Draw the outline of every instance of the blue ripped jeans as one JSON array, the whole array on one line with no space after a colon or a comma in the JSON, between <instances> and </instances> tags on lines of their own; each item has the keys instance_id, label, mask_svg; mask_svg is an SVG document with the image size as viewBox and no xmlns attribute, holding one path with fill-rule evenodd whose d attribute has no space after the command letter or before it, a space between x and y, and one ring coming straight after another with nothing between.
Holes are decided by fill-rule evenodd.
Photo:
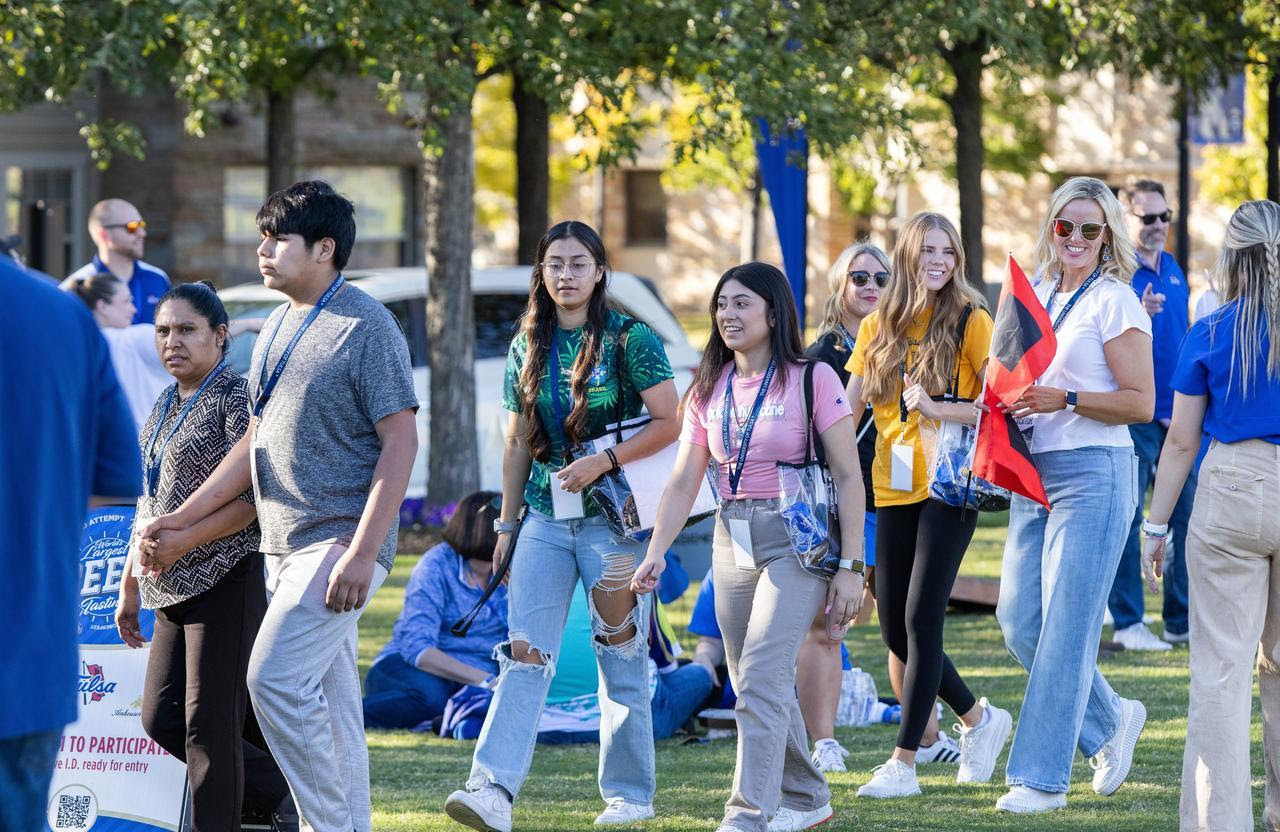
<instances>
[{"instance_id":1,"label":"blue ripped jeans","mask_svg":"<svg viewBox=\"0 0 1280 832\"><path fill-rule=\"evenodd\" d=\"M527 776L536 742L538 723L554 671L571 597L580 581L587 594L600 673L599 695L601 710L599 787L603 798L620 797L639 804L651 804L656 786L652 720L648 683L648 596L642 596L623 622L604 622L596 608L595 594L604 591L626 591L645 546L613 535L603 517L560 521L530 510L520 532L512 560L508 599L509 640L495 648L501 674L476 747L468 788L497 783L515 798ZM544 663L515 662L511 654L512 642L523 642L542 654ZM620 644L604 644L599 638L625 629L635 625L635 636Z\"/></svg>"},{"instance_id":2,"label":"blue ripped jeans","mask_svg":"<svg viewBox=\"0 0 1280 832\"><path fill-rule=\"evenodd\" d=\"M1033 454L1052 512L1018 494L1013 497L1003 562L997 615L1009 652L1030 673L1008 761L1006 782L1053 792L1067 793L1076 748L1086 757L1094 756L1117 730L1119 699L1096 666L1103 614L1136 503L1137 462L1132 447L1090 447Z\"/></svg>"}]
</instances>

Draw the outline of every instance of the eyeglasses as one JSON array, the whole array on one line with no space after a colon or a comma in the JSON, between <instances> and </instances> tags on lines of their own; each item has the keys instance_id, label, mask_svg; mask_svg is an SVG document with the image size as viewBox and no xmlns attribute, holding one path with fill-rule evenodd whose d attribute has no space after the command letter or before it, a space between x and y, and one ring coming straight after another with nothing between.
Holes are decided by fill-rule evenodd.
<instances>
[{"instance_id":1,"label":"eyeglasses","mask_svg":"<svg viewBox=\"0 0 1280 832\"><path fill-rule=\"evenodd\" d=\"M890 273L883 271L873 273L862 270L848 272L848 279L857 287L861 288L866 286L870 280L874 278L875 284L880 288L884 288L890 280Z\"/></svg>"},{"instance_id":2,"label":"eyeglasses","mask_svg":"<svg viewBox=\"0 0 1280 832\"><path fill-rule=\"evenodd\" d=\"M1166 224L1170 222L1172 215L1171 210L1167 209L1163 212L1155 213L1139 214L1135 212L1133 215L1141 220L1143 225L1152 225L1157 219Z\"/></svg>"},{"instance_id":3,"label":"eyeglasses","mask_svg":"<svg viewBox=\"0 0 1280 832\"><path fill-rule=\"evenodd\" d=\"M106 224L101 227L106 228L123 228L130 234L135 234L139 231L147 227L145 220L136 220L123 223Z\"/></svg>"},{"instance_id":4,"label":"eyeglasses","mask_svg":"<svg viewBox=\"0 0 1280 832\"><path fill-rule=\"evenodd\" d=\"M1061 218L1055 218L1051 223L1055 235L1061 238L1070 238L1078 226L1083 239L1089 241L1096 240L1106 227L1106 223L1089 222L1077 223Z\"/></svg>"},{"instance_id":5,"label":"eyeglasses","mask_svg":"<svg viewBox=\"0 0 1280 832\"><path fill-rule=\"evenodd\" d=\"M593 262L574 262L566 264L559 262L544 262L539 265L545 274L553 278L558 278L567 270L572 277L577 278L586 277L598 265Z\"/></svg>"}]
</instances>

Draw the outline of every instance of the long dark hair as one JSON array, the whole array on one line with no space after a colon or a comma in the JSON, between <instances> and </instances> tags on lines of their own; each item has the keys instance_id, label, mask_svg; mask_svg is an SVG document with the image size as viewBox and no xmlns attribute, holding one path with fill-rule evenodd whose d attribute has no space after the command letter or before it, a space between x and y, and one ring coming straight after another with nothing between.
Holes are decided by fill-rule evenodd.
<instances>
[{"instance_id":1,"label":"long dark hair","mask_svg":"<svg viewBox=\"0 0 1280 832\"><path fill-rule=\"evenodd\" d=\"M544 463L550 459L551 445L549 432L538 416L535 407L543 374L557 325L554 302L543 282L542 262L549 246L558 240L575 239L586 248L597 266L603 269L603 278L594 284L589 302L581 349L571 370L572 408L566 419L564 427L568 442L574 443L586 438L588 414L587 387L589 378L600 357L607 318L607 285L610 268L602 239L594 229L582 222L571 220L555 224L539 242L531 276L528 305L520 320L520 330L525 335L527 348L520 379L522 410L526 425L525 441L532 458ZM552 390L554 396L559 379L552 379Z\"/></svg>"},{"instance_id":2,"label":"long dark hair","mask_svg":"<svg viewBox=\"0 0 1280 832\"><path fill-rule=\"evenodd\" d=\"M790 286L782 272L772 265L760 262L750 262L731 268L723 274L712 293L709 310L712 321L711 334L685 398L701 405L706 403L727 363L733 360L733 351L725 344L716 324L717 302L723 287L729 280L735 280L765 300L774 318L771 335L771 354L784 371L787 364L803 364L804 358L795 303ZM785 371L775 378L780 387L785 384Z\"/></svg>"},{"instance_id":3,"label":"long dark hair","mask_svg":"<svg viewBox=\"0 0 1280 832\"><path fill-rule=\"evenodd\" d=\"M206 320L211 330L216 332L219 327L229 327L228 314L212 282L204 280L191 283L180 283L173 286L158 301L155 308L156 313L171 300L181 300L186 302L202 317ZM230 348L231 336L227 334L223 341L222 350L224 356Z\"/></svg>"}]
</instances>

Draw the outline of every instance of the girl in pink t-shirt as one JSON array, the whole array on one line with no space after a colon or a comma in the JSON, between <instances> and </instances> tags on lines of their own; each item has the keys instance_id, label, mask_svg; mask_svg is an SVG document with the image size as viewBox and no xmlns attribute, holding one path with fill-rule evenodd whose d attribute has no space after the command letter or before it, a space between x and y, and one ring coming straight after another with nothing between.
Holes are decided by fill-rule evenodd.
<instances>
[{"instance_id":1,"label":"girl in pink t-shirt","mask_svg":"<svg viewBox=\"0 0 1280 832\"><path fill-rule=\"evenodd\" d=\"M855 421L835 370L819 362L813 371L813 426L823 442L841 508L842 566L828 583L804 570L794 552L779 510L778 462L800 463L805 457L809 420L802 389L805 369L794 302L786 278L772 265L749 263L726 271L716 286L710 310L716 324L685 400L680 448L673 474L665 489L646 556L631 584L636 592L651 592L663 570L665 552L686 520L709 464L713 461L720 499L713 544L713 574L716 587L716 616L721 629L731 679L738 694L738 768L720 831L804 830L833 816L827 783L810 761L804 725L794 687L797 651L819 606L827 609L832 620L847 624L858 612L862 594L862 534L865 497L856 448Z\"/></svg>"}]
</instances>

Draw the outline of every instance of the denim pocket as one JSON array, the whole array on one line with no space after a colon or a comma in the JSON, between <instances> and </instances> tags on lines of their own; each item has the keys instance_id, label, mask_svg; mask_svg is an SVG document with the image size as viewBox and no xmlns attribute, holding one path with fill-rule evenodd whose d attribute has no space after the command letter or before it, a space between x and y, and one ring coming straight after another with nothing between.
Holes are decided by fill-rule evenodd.
<instances>
[{"instance_id":1,"label":"denim pocket","mask_svg":"<svg viewBox=\"0 0 1280 832\"><path fill-rule=\"evenodd\" d=\"M1263 477L1247 470L1229 466L1212 466L1209 471L1207 487L1211 509L1208 514L1206 525L1210 529L1225 532L1250 540L1256 540L1260 537L1264 508Z\"/></svg>"}]
</instances>

